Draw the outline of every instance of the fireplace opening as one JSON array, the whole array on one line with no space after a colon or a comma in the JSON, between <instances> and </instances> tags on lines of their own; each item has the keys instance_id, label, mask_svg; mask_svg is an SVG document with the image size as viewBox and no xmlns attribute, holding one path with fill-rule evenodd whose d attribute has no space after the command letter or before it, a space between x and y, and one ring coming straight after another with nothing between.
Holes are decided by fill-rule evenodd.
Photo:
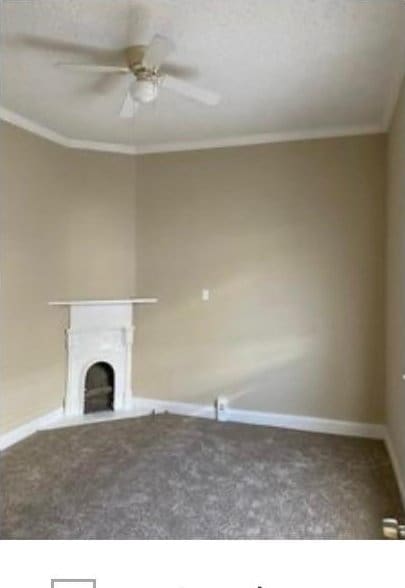
<instances>
[{"instance_id":1,"label":"fireplace opening","mask_svg":"<svg viewBox=\"0 0 405 588\"><path fill-rule=\"evenodd\" d=\"M84 404L84 410L85 414L103 411L114 410L114 371L111 365L105 362L97 362L88 369L85 379Z\"/></svg>"}]
</instances>

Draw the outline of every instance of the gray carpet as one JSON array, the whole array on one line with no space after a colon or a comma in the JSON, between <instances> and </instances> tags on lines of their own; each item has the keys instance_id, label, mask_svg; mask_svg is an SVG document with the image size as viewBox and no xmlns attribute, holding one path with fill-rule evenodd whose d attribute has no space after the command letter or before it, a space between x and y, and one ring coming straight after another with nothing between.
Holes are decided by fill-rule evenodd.
<instances>
[{"instance_id":1,"label":"gray carpet","mask_svg":"<svg viewBox=\"0 0 405 588\"><path fill-rule=\"evenodd\" d=\"M382 442L377 441L238 424L222 423L195 418L166 415L147 417L41 432L4 452L1 457L0 512L0 536L4 539L195 539L345 538L350 539L381 538L381 519L385 516L399 515L401 510L399 494L386 450Z\"/></svg>"}]
</instances>

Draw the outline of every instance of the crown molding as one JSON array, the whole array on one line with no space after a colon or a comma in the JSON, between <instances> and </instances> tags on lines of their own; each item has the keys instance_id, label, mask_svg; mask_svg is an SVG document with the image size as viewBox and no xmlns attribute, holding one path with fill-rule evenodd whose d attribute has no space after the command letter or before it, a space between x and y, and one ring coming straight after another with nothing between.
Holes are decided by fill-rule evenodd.
<instances>
[{"instance_id":1,"label":"crown molding","mask_svg":"<svg viewBox=\"0 0 405 588\"><path fill-rule=\"evenodd\" d=\"M128 145L82 140L77 140L66 136L54 131L48 127L37 123L30 119L1 106L0 107L0 119L8 123L66 148L86 150L133 155L138 151L133 147Z\"/></svg>"},{"instance_id":2,"label":"crown molding","mask_svg":"<svg viewBox=\"0 0 405 588\"><path fill-rule=\"evenodd\" d=\"M255 145L261 144L351 136L377 134L384 133L386 129L381 125L355 125L343 127L328 127L321 129L314 129L298 131L276 132L234 136L222 138L154 144L136 147L125 144L108 143L86 140L79 140L68 137L10 110L0 106L0 119L6 122L57 144L65 148L131 155L136 155L171 152Z\"/></svg>"},{"instance_id":3,"label":"crown molding","mask_svg":"<svg viewBox=\"0 0 405 588\"><path fill-rule=\"evenodd\" d=\"M67 147L69 142L66 137L19 114L10 110L0 106L0 119L3 121L23 129L31 133L63 146Z\"/></svg>"},{"instance_id":4,"label":"crown molding","mask_svg":"<svg viewBox=\"0 0 405 588\"><path fill-rule=\"evenodd\" d=\"M120 144L100 142L95 141L81 140L69 139L67 146L72 149L95 151L101 152L121 154L128 155L135 155L139 152L136 147L125 144Z\"/></svg>"},{"instance_id":5,"label":"crown molding","mask_svg":"<svg viewBox=\"0 0 405 588\"><path fill-rule=\"evenodd\" d=\"M340 137L361 135L380 134L385 130L378 124L375 125L356 125L344 127L327 127L322 129L314 130L292 131L234 136L222 138L168 143L147 145L138 147L137 152L138 155L171 152L243 146L285 142Z\"/></svg>"}]
</instances>

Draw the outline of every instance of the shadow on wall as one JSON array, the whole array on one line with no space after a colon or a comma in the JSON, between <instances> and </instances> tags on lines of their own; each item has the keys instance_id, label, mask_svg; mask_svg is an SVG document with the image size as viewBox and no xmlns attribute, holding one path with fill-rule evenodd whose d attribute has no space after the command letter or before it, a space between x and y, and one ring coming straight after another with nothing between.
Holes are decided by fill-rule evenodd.
<instances>
[{"instance_id":1,"label":"shadow on wall","mask_svg":"<svg viewBox=\"0 0 405 588\"><path fill-rule=\"evenodd\" d=\"M181 300L178 291L159 292L160 302L155 308L139 313L137 323L135 390L138 395L211 405L217 396L226 396L234 407L322 416L333 418L362 419L365 403L370 402L371 378L368 367L367 331L352 319L353 308L361 314L352 298L349 311L333 294L327 299L323 293L325 279L336 283L336 289L342 289L342 280L332 268L330 275L318 274L311 276L308 267L303 267L304 275L286 275L284 280L262 282L264 269L242 271L215 285L210 303L202 303L197 287Z\"/></svg>"},{"instance_id":2,"label":"shadow on wall","mask_svg":"<svg viewBox=\"0 0 405 588\"><path fill-rule=\"evenodd\" d=\"M157 393L174 398L194 401L212 401L219 393L236 398L250 394L262 394L263 388L276 381L286 387L285 376L289 381L288 387L303 386L303 379L311 378L309 364L311 355L318 352L315 348L318 343L311 315L317 312L315 308L308 314L308 301L302 289L294 295L288 306L284 301L284 295L280 287L268 283L266 292L253 272L244 272L221 284L216 284L209 303L200 302L198 289L187 298L180 301L178 292L164 292L158 305L151 310L144 309L139 313L137 323L136 362L136 389L152 396ZM316 296L310 304L316 305ZM265 303L272 299L272 304Z\"/></svg>"},{"instance_id":3,"label":"shadow on wall","mask_svg":"<svg viewBox=\"0 0 405 588\"><path fill-rule=\"evenodd\" d=\"M138 250L143 252L137 259L137 289L159 297L159 306L138 313L135 349L135 391L142 396L210 403L217 394L234 397L240 408L380 423L383 416L384 363L382 358L384 331L384 177L385 145L383 137L343 138L142 157L138 162L137 220L136 239ZM210 288L212 297L207 304L201 301L201 289Z\"/></svg>"}]
</instances>

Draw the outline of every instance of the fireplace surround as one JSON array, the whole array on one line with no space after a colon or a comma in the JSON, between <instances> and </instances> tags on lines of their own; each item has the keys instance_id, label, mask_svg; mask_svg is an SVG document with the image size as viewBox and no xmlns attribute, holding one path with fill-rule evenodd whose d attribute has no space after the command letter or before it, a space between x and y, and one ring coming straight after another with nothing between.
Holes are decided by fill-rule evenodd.
<instances>
[{"instance_id":1,"label":"fireplace surround","mask_svg":"<svg viewBox=\"0 0 405 588\"><path fill-rule=\"evenodd\" d=\"M133 305L157 303L157 298L134 298L125 300L92 300L60 301L50 302L50 306L65 306L69 308L69 327L66 331L67 365L67 374L64 410L66 416L77 416L85 414L85 399L86 377L90 368L96 364L106 364L111 367L113 374L113 401L110 409L114 411L123 411L131 409L132 397L132 348L135 327L133 317Z\"/></svg>"}]
</instances>

